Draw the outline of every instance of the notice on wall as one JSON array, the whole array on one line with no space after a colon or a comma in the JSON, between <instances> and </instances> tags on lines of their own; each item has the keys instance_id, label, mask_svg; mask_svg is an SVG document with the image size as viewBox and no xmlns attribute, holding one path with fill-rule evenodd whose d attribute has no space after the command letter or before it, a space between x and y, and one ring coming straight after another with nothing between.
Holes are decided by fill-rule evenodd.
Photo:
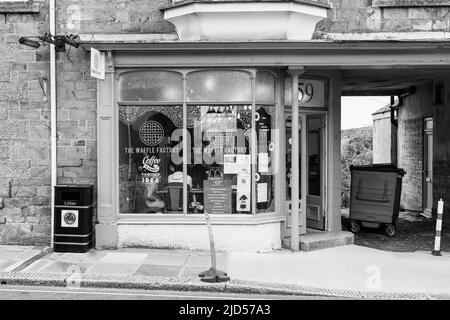
<instances>
[{"instance_id":1,"label":"notice on wall","mask_svg":"<svg viewBox=\"0 0 450 320\"><path fill-rule=\"evenodd\" d=\"M237 181L237 187L236 206L237 206L236 210L239 211L250 211L251 206L250 202L251 186L251 175L249 172L243 171L239 173L238 172Z\"/></svg>"},{"instance_id":2,"label":"notice on wall","mask_svg":"<svg viewBox=\"0 0 450 320\"><path fill-rule=\"evenodd\" d=\"M268 201L268 197L267 188L268 187L267 183L258 183L257 186L257 201L258 203L262 202L266 202Z\"/></svg>"},{"instance_id":3,"label":"notice on wall","mask_svg":"<svg viewBox=\"0 0 450 320\"><path fill-rule=\"evenodd\" d=\"M231 207L231 201L232 187L231 180L204 180L204 209L210 214L229 214L232 212Z\"/></svg>"},{"instance_id":4,"label":"notice on wall","mask_svg":"<svg viewBox=\"0 0 450 320\"><path fill-rule=\"evenodd\" d=\"M245 171L250 172L251 168L251 160L250 155L240 154L225 154L224 157L224 173L227 174L237 174L242 171Z\"/></svg>"}]
</instances>

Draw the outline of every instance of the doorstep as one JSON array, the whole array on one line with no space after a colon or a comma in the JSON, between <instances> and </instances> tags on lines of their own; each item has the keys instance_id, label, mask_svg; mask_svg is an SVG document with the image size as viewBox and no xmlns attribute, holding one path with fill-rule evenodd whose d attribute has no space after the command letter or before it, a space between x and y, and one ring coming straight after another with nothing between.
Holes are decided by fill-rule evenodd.
<instances>
[{"instance_id":1,"label":"doorstep","mask_svg":"<svg viewBox=\"0 0 450 320\"><path fill-rule=\"evenodd\" d=\"M299 247L301 251L310 251L341 246L347 245L354 244L354 234L350 232L344 231L336 231L330 232L326 231L322 231L308 228L306 235L299 235ZM290 237L286 237L288 238L283 239L282 244L283 248L290 248Z\"/></svg>"}]
</instances>

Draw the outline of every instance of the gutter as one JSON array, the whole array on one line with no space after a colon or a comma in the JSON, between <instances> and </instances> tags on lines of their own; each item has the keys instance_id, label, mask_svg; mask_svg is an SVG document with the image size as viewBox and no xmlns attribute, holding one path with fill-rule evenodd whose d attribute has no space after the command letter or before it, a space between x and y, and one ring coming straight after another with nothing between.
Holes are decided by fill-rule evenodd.
<instances>
[{"instance_id":1,"label":"gutter","mask_svg":"<svg viewBox=\"0 0 450 320\"><path fill-rule=\"evenodd\" d=\"M50 134L51 146L51 232L50 247L54 248L54 232L53 228L54 224L55 208L55 195L54 191L57 181L57 159L56 136L57 132L56 111L56 58L55 45L50 44L50 95L51 93L50 102L50 107L51 121L50 126L51 130ZM49 16L50 24L49 28L52 35L56 34L56 25L55 0L49 0Z\"/></svg>"}]
</instances>

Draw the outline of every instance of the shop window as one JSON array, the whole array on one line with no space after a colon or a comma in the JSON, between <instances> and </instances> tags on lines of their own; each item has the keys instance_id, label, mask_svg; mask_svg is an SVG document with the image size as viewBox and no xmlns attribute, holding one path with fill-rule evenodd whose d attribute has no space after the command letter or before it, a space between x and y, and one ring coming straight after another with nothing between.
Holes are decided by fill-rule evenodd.
<instances>
[{"instance_id":1,"label":"shop window","mask_svg":"<svg viewBox=\"0 0 450 320\"><path fill-rule=\"evenodd\" d=\"M257 160L256 158L257 164L255 169L256 173L255 177L256 189L256 197L257 211L258 213L269 212L273 212L275 207L274 198L274 176L276 172L274 157L275 143L274 131L275 125L275 107L272 105L257 105L255 117L255 123L257 138Z\"/></svg>"},{"instance_id":2,"label":"shop window","mask_svg":"<svg viewBox=\"0 0 450 320\"><path fill-rule=\"evenodd\" d=\"M267 72L258 72L256 79L256 102L275 103L275 86L276 82L274 77L271 73Z\"/></svg>"},{"instance_id":3,"label":"shop window","mask_svg":"<svg viewBox=\"0 0 450 320\"><path fill-rule=\"evenodd\" d=\"M251 164L250 137L252 110L252 105L192 105L188 106L188 122L192 125L188 129L190 135L193 139L188 168L188 174L193 178L193 201L189 204L192 212L201 213L205 210L212 214L239 213L243 214L252 213L251 200Z\"/></svg>"},{"instance_id":4,"label":"shop window","mask_svg":"<svg viewBox=\"0 0 450 320\"><path fill-rule=\"evenodd\" d=\"M174 131L183 127L182 106L178 105L164 106L129 106L119 106L119 195L120 213L182 213L183 207L183 171L181 162L174 159L181 159L181 141L172 141Z\"/></svg>"},{"instance_id":5,"label":"shop window","mask_svg":"<svg viewBox=\"0 0 450 320\"><path fill-rule=\"evenodd\" d=\"M250 74L248 72L229 70L209 70L207 71L200 71L189 73L187 80L187 99L191 102L212 102L235 101L252 101L252 94Z\"/></svg>"},{"instance_id":6,"label":"shop window","mask_svg":"<svg viewBox=\"0 0 450 320\"><path fill-rule=\"evenodd\" d=\"M275 78L270 72L258 72L256 78L252 78L250 72L234 70L203 70L186 73L186 93L183 94L183 76L173 71L143 71L122 73L119 79L119 188L120 214L138 213L185 213L189 214L202 213L206 210L211 214L248 214L274 212L274 173L273 162L275 118ZM183 166L183 136L186 136L186 170ZM183 190L187 193L187 203L183 203ZM185 176L188 188L182 189ZM183 122L184 112L187 116ZM253 84L256 90L253 94Z\"/></svg>"},{"instance_id":7,"label":"shop window","mask_svg":"<svg viewBox=\"0 0 450 320\"><path fill-rule=\"evenodd\" d=\"M129 72L121 74L119 81L119 97L120 101L139 101L182 102L183 98L183 92L182 75L176 72L164 71L139 71L137 72Z\"/></svg>"}]
</instances>

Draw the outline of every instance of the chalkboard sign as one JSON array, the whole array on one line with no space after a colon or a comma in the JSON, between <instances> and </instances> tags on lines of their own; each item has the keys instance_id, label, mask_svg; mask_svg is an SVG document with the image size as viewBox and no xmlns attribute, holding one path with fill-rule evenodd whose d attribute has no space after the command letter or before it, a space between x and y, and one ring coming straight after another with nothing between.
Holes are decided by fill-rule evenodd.
<instances>
[{"instance_id":1,"label":"chalkboard sign","mask_svg":"<svg viewBox=\"0 0 450 320\"><path fill-rule=\"evenodd\" d=\"M230 214L232 209L231 200L232 187L231 180L204 180L204 209L210 214Z\"/></svg>"}]
</instances>

